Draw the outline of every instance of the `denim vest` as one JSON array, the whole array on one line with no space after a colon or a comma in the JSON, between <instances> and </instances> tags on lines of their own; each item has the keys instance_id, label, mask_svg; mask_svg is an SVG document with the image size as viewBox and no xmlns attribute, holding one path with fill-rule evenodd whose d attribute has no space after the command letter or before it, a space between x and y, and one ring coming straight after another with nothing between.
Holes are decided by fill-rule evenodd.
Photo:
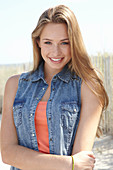
<instances>
[{"instance_id":1,"label":"denim vest","mask_svg":"<svg viewBox=\"0 0 113 170\"><path fill-rule=\"evenodd\" d=\"M46 113L47 117L48 128L49 134L49 142L50 154L65 155L71 155L74 141L80 117L81 101L81 78L76 75L71 73L67 65L66 65L60 73L56 74L53 78L51 82L51 88L50 97L47 103ZM17 91L13 106L13 111L14 121L17 133L19 145L29 148L33 150L38 151L38 147L35 129L34 116L35 118L35 112L37 105L45 93L48 86L44 78L43 63L41 63L38 69L32 73L28 72L29 73L23 73L20 77ZM11 170L19 170L19 169L12 167L11 166Z\"/></svg>"}]
</instances>

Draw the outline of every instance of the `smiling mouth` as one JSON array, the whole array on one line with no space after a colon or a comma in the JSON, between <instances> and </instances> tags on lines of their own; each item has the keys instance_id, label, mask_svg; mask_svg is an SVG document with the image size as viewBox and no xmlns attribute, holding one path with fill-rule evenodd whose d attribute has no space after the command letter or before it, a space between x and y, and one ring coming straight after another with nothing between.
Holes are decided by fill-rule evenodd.
<instances>
[{"instance_id":1,"label":"smiling mouth","mask_svg":"<svg viewBox=\"0 0 113 170\"><path fill-rule=\"evenodd\" d=\"M51 61L55 62L59 62L63 60L63 58L50 58Z\"/></svg>"}]
</instances>

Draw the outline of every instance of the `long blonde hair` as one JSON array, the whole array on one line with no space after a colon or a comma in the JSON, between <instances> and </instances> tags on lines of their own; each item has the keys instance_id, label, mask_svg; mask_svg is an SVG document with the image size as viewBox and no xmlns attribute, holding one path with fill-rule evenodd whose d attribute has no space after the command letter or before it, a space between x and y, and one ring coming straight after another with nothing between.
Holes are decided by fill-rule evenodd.
<instances>
[{"instance_id":1,"label":"long blonde hair","mask_svg":"<svg viewBox=\"0 0 113 170\"><path fill-rule=\"evenodd\" d=\"M37 39L40 39L40 35L45 25L49 23L66 23L68 31L69 41L70 39L71 54L72 58L70 64L69 62L69 67L73 73L73 70L82 80L86 82L93 92L97 95L99 99L103 109L106 109L108 105L108 97L106 92L104 88L102 80L100 79L92 65L89 57L86 50L84 45L83 40L78 23L76 18L73 12L67 7L63 5L60 5L55 7L47 9L40 17L38 23L35 29L32 33L33 50L34 64L33 70L35 70L38 68L39 64L42 59L40 49L37 43Z\"/></svg>"}]
</instances>

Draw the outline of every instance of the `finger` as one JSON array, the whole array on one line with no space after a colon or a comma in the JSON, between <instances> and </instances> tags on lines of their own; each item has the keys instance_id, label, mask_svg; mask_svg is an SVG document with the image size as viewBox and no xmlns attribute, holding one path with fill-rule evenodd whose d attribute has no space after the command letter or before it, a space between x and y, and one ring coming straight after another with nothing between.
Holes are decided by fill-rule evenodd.
<instances>
[{"instance_id":1,"label":"finger","mask_svg":"<svg viewBox=\"0 0 113 170\"><path fill-rule=\"evenodd\" d=\"M93 169L94 168L96 160L92 158L90 158L90 165Z\"/></svg>"},{"instance_id":2,"label":"finger","mask_svg":"<svg viewBox=\"0 0 113 170\"><path fill-rule=\"evenodd\" d=\"M93 155L88 154L88 156L94 159L95 159L97 158Z\"/></svg>"},{"instance_id":3,"label":"finger","mask_svg":"<svg viewBox=\"0 0 113 170\"><path fill-rule=\"evenodd\" d=\"M86 154L94 159L95 159L94 153L91 151L81 151Z\"/></svg>"},{"instance_id":4,"label":"finger","mask_svg":"<svg viewBox=\"0 0 113 170\"><path fill-rule=\"evenodd\" d=\"M95 157L93 153L93 152L87 155L91 157L94 159L95 159Z\"/></svg>"},{"instance_id":5,"label":"finger","mask_svg":"<svg viewBox=\"0 0 113 170\"><path fill-rule=\"evenodd\" d=\"M95 163L96 161L94 158L90 157L89 158L90 162L91 162Z\"/></svg>"}]
</instances>

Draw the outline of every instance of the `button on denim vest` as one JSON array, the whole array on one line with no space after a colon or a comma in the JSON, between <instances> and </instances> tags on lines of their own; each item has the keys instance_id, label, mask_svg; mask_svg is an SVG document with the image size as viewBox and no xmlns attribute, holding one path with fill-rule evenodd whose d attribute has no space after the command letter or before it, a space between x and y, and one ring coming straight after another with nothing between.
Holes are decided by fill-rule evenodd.
<instances>
[{"instance_id":1,"label":"button on denim vest","mask_svg":"<svg viewBox=\"0 0 113 170\"><path fill-rule=\"evenodd\" d=\"M81 101L81 78L76 75L77 74L72 74L67 65L66 65L60 73L56 74L53 78L51 82L51 90L49 99L47 103L46 113L47 117L48 128L49 134L49 142L50 154L65 155L71 155L74 141L80 117ZM13 111L14 121L17 133L19 145L29 148L33 150L38 151L38 147L36 135L34 119L35 115L35 112L37 105L42 98L46 91L48 87L48 85L44 79L43 62L42 62L37 70L33 72L23 73L20 77L18 87L13 106ZM11 170L20 170L17 168L11 167Z\"/></svg>"}]
</instances>

